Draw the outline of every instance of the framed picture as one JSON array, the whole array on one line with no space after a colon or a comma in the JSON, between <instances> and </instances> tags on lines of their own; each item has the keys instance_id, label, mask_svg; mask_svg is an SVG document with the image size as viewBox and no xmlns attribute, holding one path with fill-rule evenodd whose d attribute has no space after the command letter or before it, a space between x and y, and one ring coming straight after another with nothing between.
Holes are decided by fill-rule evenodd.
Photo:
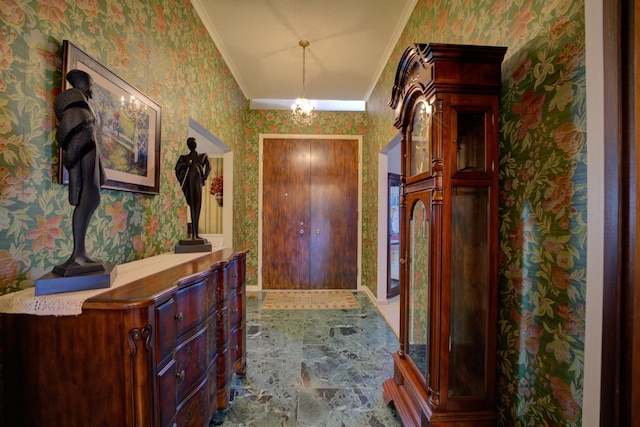
<instances>
[{"instance_id":1,"label":"framed picture","mask_svg":"<svg viewBox=\"0 0 640 427\"><path fill-rule=\"evenodd\" d=\"M102 188L106 188L159 195L161 122L161 108L158 104L126 82L65 39L63 44L62 91L72 87L64 78L69 70L78 69L89 73L93 80L92 92L93 96L89 103L97 117L96 136L101 152L101 157L107 180ZM63 165L63 152L60 148L60 159L59 178L61 183L68 183L68 172Z\"/></svg>"}]
</instances>

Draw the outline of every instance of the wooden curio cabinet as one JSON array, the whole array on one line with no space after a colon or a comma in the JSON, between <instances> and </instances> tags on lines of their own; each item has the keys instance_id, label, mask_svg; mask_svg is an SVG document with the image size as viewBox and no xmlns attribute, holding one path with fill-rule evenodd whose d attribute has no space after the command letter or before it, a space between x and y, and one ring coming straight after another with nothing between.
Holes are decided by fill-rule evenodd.
<instances>
[{"instance_id":1,"label":"wooden curio cabinet","mask_svg":"<svg viewBox=\"0 0 640 427\"><path fill-rule=\"evenodd\" d=\"M395 124L402 132L401 254L400 291L400 348L394 355L394 376L383 383L385 402L394 404L405 426L496 426L495 393L496 359L498 242L498 116L502 61L507 48L441 44L414 44L405 51L398 66L390 105L395 111Z\"/></svg>"}]
</instances>

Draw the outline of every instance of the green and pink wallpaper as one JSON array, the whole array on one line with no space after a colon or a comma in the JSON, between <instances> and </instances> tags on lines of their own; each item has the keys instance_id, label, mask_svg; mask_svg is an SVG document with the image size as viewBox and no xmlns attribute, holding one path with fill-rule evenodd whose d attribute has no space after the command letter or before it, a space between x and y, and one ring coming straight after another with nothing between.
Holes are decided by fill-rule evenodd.
<instances>
[{"instance_id":1,"label":"green and pink wallpaper","mask_svg":"<svg viewBox=\"0 0 640 427\"><path fill-rule=\"evenodd\" d=\"M375 206L376 193L369 190L376 181L375 166L377 150L389 143L396 133L392 126L393 114L387 105L398 61L405 48L412 43L452 43L508 46L502 70L500 137L500 264L498 346L498 402L499 424L505 426L581 426L585 327L586 243L586 159L585 6L583 0L514 0L476 1L420 0L417 5L368 103L369 124L365 136L365 205ZM366 285L375 284L375 237L367 232L363 266ZM376 214L365 211L365 229L375 228Z\"/></svg>"},{"instance_id":2,"label":"green and pink wallpaper","mask_svg":"<svg viewBox=\"0 0 640 427\"><path fill-rule=\"evenodd\" d=\"M586 237L585 90L585 24L583 0L419 0L367 104L367 113L321 113L317 122L309 128L294 128L286 111L248 111L245 98L188 0L44 0L0 0L0 294L26 287L70 254L71 207L67 201L67 187L56 182L58 154L54 142L53 100L61 88L61 45L66 38L162 106L161 162L160 194L155 196L103 189L102 202L90 225L87 244L94 257L120 263L171 251L176 241L186 233L186 207L172 170L179 155L185 152L189 117L195 120L234 150L234 244L249 248L247 283L257 285L258 207L258 137L259 133L334 134L363 134L363 208L362 281L375 295L377 279L377 152L397 134L388 102L399 57L409 44L430 42L499 45L509 47L504 64L500 127L501 179L501 245L497 408L501 426L581 426L583 375Z\"/></svg>"},{"instance_id":3,"label":"green and pink wallpaper","mask_svg":"<svg viewBox=\"0 0 640 427\"><path fill-rule=\"evenodd\" d=\"M58 154L54 138L55 121L52 107L55 96L61 91L62 41L67 39L103 65L156 101L162 107L160 195L154 195L108 190L102 190L102 201L91 222L87 235L88 251L94 258L120 263L172 251L178 239L186 235L186 205L174 175L174 166L179 155L188 152L186 145L189 118L192 118L235 150L238 163L244 158L243 123L246 101L206 30L188 0L121 1L101 0L66 1L62 0L31 1L19 0L0 0L0 236L0 294L33 285L33 281L67 258L72 251L71 222L72 207L68 204L67 187L57 183ZM239 203L234 210L236 219L243 216L243 207ZM242 185L235 192L242 195ZM243 242L240 236L233 240Z\"/></svg>"}]
</instances>

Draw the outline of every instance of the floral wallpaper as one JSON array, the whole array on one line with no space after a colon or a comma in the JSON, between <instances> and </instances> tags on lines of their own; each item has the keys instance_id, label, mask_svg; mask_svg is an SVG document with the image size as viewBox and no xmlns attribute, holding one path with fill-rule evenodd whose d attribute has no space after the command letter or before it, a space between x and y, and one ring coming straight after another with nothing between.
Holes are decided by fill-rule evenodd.
<instances>
[{"instance_id":1,"label":"floral wallpaper","mask_svg":"<svg viewBox=\"0 0 640 427\"><path fill-rule=\"evenodd\" d=\"M404 49L411 43L452 43L508 46L502 69L500 136L500 259L497 402L500 426L581 425L585 321L586 201L585 21L583 0L528 0L471 2L462 0L420 0L417 5L368 103L369 123L365 137L365 189L376 179L374 157L397 133L393 127L393 112L387 106L398 62ZM370 250L363 261L363 274L375 275L375 246L366 245ZM366 206L375 206L377 194L368 190L364 197ZM375 228L375 213L367 216L364 229ZM365 239L376 238L367 232Z\"/></svg>"},{"instance_id":2,"label":"floral wallpaper","mask_svg":"<svg viewBox=\"0 0 640 427\"><path fill-rule=\"evenodd\" d=\"M93 218L87 235L89 252L96 258L119 263L171 251L176 241L186 233L186 206L172 170L179 155L185 153L189 117L194 119L234 150L234 243L249 248L247 285L257 285L258 163L258 137L259 133L340 134L363 135L363 206L362 281L375 294L377 279L377 152L398 134L393 125L393 111L387 106L399 57L409 44L432 42L501 45L509 47L504 63L500 132L501 172L500 275L497 409L502 426L580 425L582 409L586 237L585 90L584 49L584 0L419 0L367 104L367 113L321 113L318 121L308 128L294 128L286 111L249 111L241 91L188 0L45 0L0 0L0 294L27 287L71 253L71 207L67 201L67 187L57 182L58 155L54 140L53 101L61 88L61 45L65 38L162 106L160 194L155 196L103 189L101 204Z\"/></svg>"},{"instance_id":3,"label":"floral wallpaper","mask_svg":"<svg viewBox=\"0 0 640 427\"><path fill-rule=\"evenodd\" d=\"M234 157L239 163L243 157L243 122L246 100L188 0L117 1L113 0L48 1L0 0L0 239L0 294L34 285L33 281L67 258L72 251L71 222L72 207L68 202L67 187L57 182L58 150L54 141L55 123L52 105L61 88L62 42L66 38L103 65L156 101L162 107L160 195L151 195L103 189L101 204L92 219L87 234L87 248L90 255L103 261L121 263L171 251L178 240L186 235L186 205L173 171L178 156L187 152L186 141L190 117L216 135L239 154ZM239 203L234 210L236 221L243 216L243 208ZM234 241L243 242L239 235ZM243 194L240 186L236 194Z\"/></svg>"}]
</instances>

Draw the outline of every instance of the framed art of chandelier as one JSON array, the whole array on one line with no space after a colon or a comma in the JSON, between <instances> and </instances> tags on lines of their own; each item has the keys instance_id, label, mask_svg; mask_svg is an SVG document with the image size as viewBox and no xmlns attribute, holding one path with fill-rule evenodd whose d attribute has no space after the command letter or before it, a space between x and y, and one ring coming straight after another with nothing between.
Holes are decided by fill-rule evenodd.
<instances>
[{"instance_id":1,"label":"framed art of chandelier","mask_svg":"<svg viewBox=\"0 0 640 427\"><path fill-rule=\"evenodd\" d=\"M161 107L147 96L126 82L68 41L64 39L63 46L62 91L71 87L64 78L69 70L78 69L89 73L93 80L92 90L93 96L89 103L95 114L99 125L96 130L96 138L101 150L101 156L107 179L102 188L113 189L159 195L160 167ZM60 148L59 183L68 183L68 172L63 165L63 153Z\"/></svg>"}]
</instances>

